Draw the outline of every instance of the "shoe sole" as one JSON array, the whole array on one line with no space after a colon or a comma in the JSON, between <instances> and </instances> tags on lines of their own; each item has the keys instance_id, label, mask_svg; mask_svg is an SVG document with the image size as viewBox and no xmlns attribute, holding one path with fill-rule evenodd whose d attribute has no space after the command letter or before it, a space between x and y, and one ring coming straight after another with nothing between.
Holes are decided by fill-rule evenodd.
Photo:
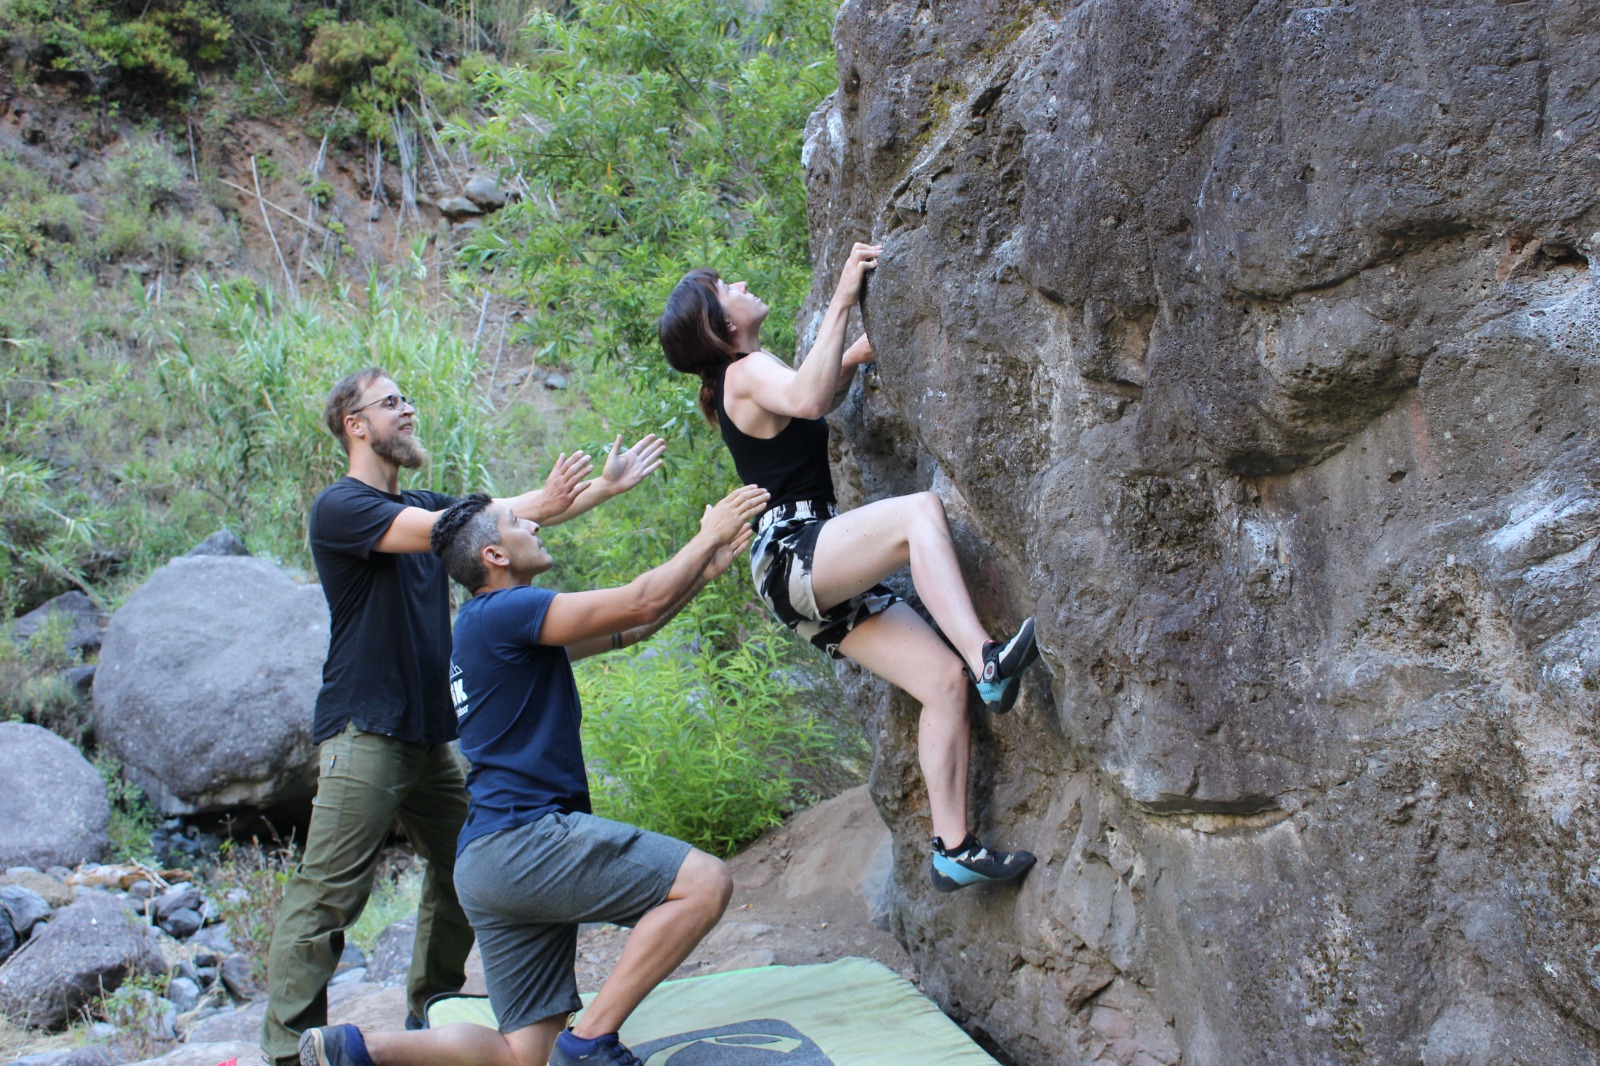
<instances>
[{"instance_id":1,"label":"shoe sole","mask_svg":"<svg viewBox=\"0 0 1600 1066\"><path fill-rule=\"evenodd\" d=\"M308 1030L302 1034L299 1043L300 1066L332 1066L327 1056L323 1034L320 1028Z\"/></svg>"}]
</instances>

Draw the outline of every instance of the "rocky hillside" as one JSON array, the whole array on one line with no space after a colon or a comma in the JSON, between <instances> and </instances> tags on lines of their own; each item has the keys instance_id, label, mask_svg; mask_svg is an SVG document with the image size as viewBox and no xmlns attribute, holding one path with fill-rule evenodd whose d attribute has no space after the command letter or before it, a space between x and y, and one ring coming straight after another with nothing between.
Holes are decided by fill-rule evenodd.
<instances>
[{"instance_id":1,"label":"rocky hillside","mask_svg":"<svg viewBox=\"0 0 1600 1066\"><path fill-rule=\"evenodd\" d=\"M1600 303L1589 261L1600 249L1600 6L1590 2L1257 4L1108 1L1073 5L849 0L836 25L841 89L812 119L806 152L818 294L826 295L850 241L873 235L886 249L864 306L880 363L842 418L841 482L853 500L933 486L949 504L971 575L997 627L1036 611L1045 662L1013 716L980 723L974 787L983 829L1002 845L1032 847L1041 863L1017 892L938 897L925 880L927 826L908 701L865 679L853 687L878 752L872 790L897 839L895 924L933 995L1022 1063L1593 1063L1600 1054L1600 756L1595 745L1600 674L1600 449L1595 428Z\"/></svg>"}]
</instances>

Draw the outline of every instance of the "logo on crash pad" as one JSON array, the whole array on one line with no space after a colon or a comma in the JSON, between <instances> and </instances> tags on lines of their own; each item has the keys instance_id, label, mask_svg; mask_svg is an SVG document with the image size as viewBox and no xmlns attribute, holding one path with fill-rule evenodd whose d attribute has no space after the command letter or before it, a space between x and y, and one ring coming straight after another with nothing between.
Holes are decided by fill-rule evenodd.
<instances>
[{"instance_id":1,"label":"logo on crash pad","mask_svg":"<svg viewBox=\"0 0 1600 1066\"><path fill-rule=\"evenodd\" d=\"M632 1051L648 1066L833 1066L832 1060L812 1041L788 1023L774 1019L752 1019L732 1024L669 1036L632 1046Z\"/></svg>"}]
</instances>

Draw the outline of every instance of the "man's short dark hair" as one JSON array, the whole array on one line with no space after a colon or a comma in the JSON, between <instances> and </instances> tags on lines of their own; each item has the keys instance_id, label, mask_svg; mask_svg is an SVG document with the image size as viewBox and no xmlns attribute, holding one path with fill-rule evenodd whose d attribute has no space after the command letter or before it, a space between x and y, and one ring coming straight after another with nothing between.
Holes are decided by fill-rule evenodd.
<instances>
[{"instance_id":1,"label":"man's short dark hair","mask_svg":"<svg viewBox=\"0 0 1600 1066\"><path fill-rule=\"evenodd\" d=\"M486 547L499 543L498 514L490 509L492 498L485 493L474 493L463 498L443 512L435 522L430 534L430 549L443 563L448 574L470 592L475 592L487 583L487 569L482 559L482 550Z\"/></svg>"},{"instance_id":2,"label":"man's short dark hair","mask_svg":"<svg viewBox=\"0 0 1600 1066\"><path fill-rule=\"evenodd\" d=\"M324 419L331 433L348 454L349 445L344 426L344 420L360 403L360 398L370 384L377 379L390 376L382 368L370 367L345 376L332 388L325 404Z\"/></svg>"}]
</instances>

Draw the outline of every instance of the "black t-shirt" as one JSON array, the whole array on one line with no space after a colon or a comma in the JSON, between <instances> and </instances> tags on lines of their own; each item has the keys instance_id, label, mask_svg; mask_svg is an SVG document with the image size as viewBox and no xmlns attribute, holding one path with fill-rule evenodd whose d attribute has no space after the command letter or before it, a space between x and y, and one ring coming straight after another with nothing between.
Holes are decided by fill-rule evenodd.
<instances>
[{"instance_id":1,"label":"black t-shirt","mask_svg":"<svg viewBox=\"0 0 1600 1066\"><path fill-rule=\"evenodd\" d=\"M757 438L744 433L732 420L725 409L723 381L719 379L716 396L719 427L742 482L766 488L770 495L769 508L799 501L835 501L835 494L827 454L829 427L825 419L808 419L792 417L784 428L772 438Z\"/></svg>"},{"instance_id":2,"label":"black t-shirt","mask_svg":"<svg viewBox=\"0 0 1600 1066\"><path fill-rule=\"evenodd\" d=\"M313 743L321 743L353 722L358 729L417 744L447 743L457 736L448 683L450 643L448 578L440 561L429 552L393 554L373 550L403 508L411 506L434 512L455 503L453 498L426 490L408 490L393 496L348 476L321 492L312 506L309 532L312 554L331 613L331 640L313 720Z\"/></svg>"}]
</instances>

